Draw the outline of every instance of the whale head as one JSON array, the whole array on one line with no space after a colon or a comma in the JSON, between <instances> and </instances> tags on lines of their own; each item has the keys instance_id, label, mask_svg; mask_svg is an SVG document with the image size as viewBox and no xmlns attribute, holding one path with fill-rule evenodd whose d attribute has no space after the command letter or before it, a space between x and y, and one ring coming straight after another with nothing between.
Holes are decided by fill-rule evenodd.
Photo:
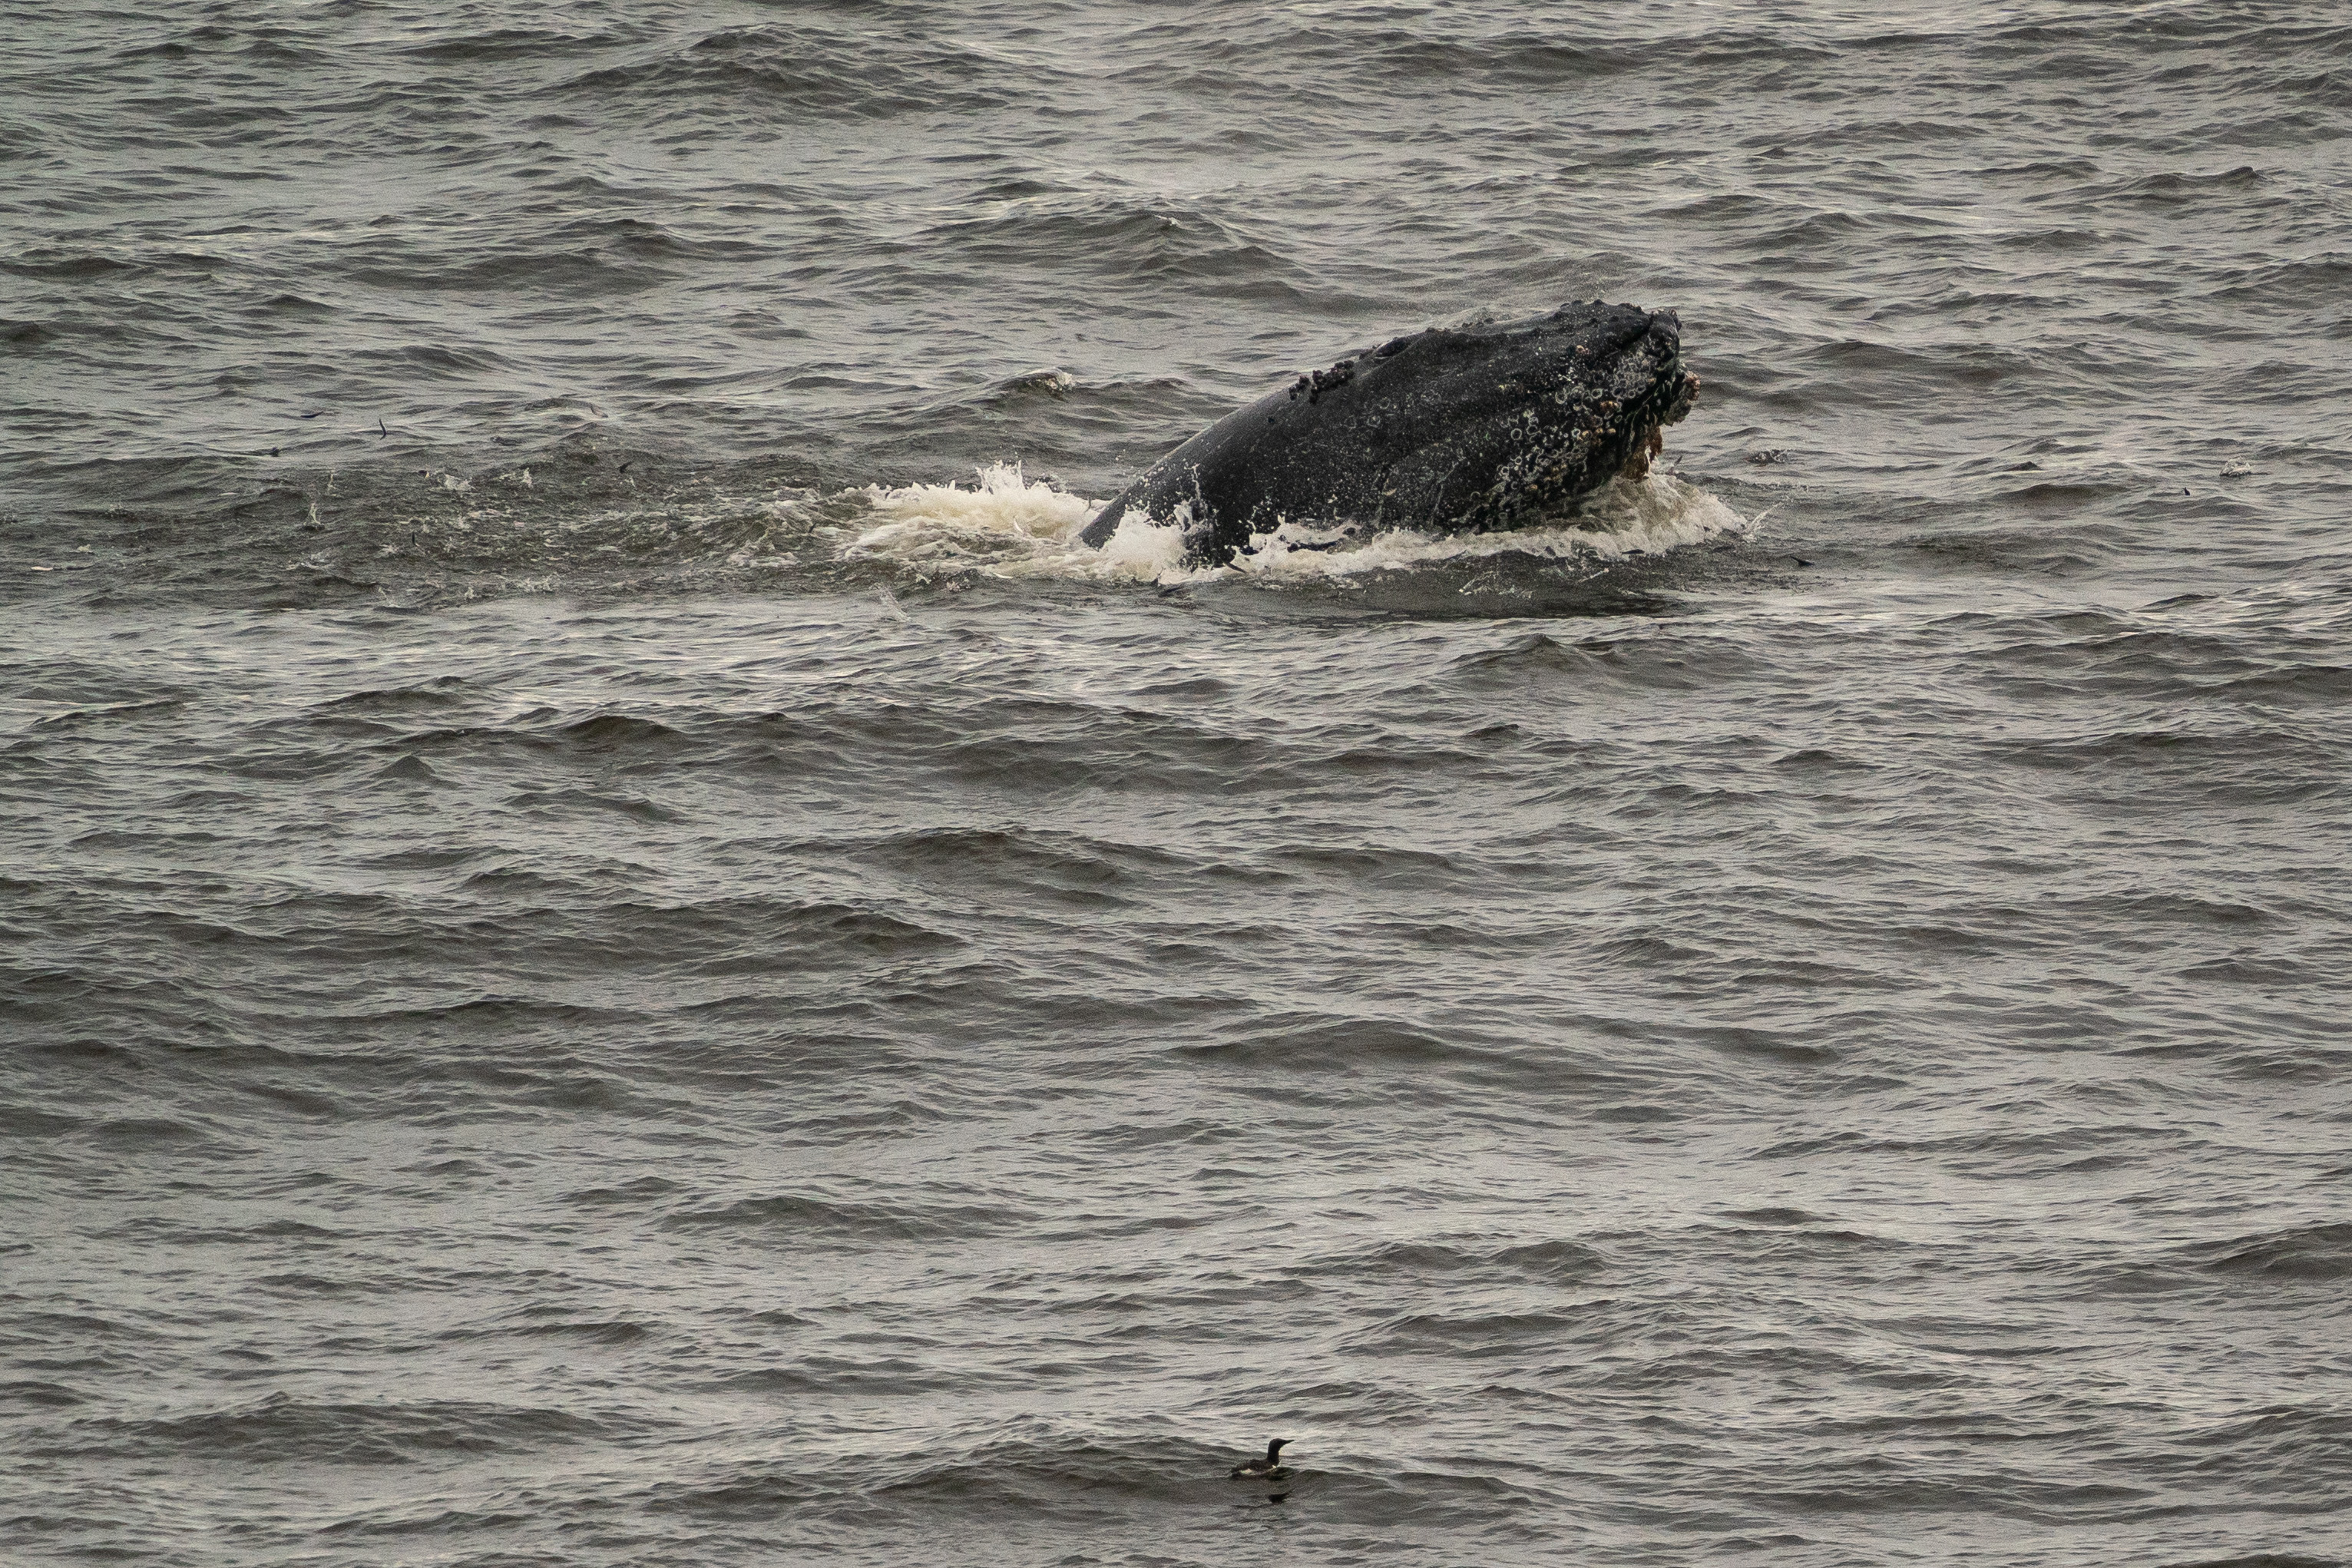
<instances>
[{"instance_id":1,"label":"whale head","mask_svg":"<svg viewBox=\"0 0 2352 1568\"><path fill-rule=\"evenodd\" d=\"M1098 546L1130 515L1186 525L1188 552L1196 559L1228 560L1255 535L1286 523L1463 531L1517 527L1570 510L1580 499L1621 475L1639 478L1662 447L1662 430L1689 412L1699 383L1682 367L1680 321L1674 312L1591 301L1519 321L1425 330L1353 354L1230 414L1162 458L1101 510L1080 538Z\"/></svg>"},{"instance_id":2,"label":"whale head","mask_svg":"<svg viewBox=\"0 0 2352 1568\"><path fill-rule=\"evenodd\" d=\"M1622 474L1639 479L1663 445L1663 429L1688 414L1699 384L1681 364L1681 326L1675 312L1596 302L1569 304L1545 317L1505 324L1432 331L1391 342L1358 359L1360 397L1383 433L1388 516L1409 525L1466 531L1516 526L1560 510Z\"/></svg>"}]
</instances>

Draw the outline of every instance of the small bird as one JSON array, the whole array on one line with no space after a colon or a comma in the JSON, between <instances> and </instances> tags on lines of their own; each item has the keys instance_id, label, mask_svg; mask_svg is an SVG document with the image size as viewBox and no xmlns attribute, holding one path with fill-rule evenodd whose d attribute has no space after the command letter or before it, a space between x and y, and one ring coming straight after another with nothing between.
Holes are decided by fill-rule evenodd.
<instances>
[{"instance_id":1,"label":"small bird","mask_svg":"<svg viewBox=\"0 0 2352 1568\"><path fill-rule=\"evenodd\" d=\"M1290 1479L1293 1472L1279 1461L1279 1452L1291 1439L1276 1438L1268 1442L1265 1458L1252 1459L1230 1471L1230 1479L1251 1480L1279 1481Z\"/></svg>"}]
</instances>

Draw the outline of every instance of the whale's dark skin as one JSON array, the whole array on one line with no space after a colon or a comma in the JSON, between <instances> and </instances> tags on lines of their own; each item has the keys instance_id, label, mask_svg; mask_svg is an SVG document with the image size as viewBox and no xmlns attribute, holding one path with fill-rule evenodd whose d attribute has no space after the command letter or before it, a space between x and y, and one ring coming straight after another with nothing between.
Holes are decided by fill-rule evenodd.
<instances>
[{"instance_id":1,"label":"whale's dark skin","mask_svg":"<svg viewBox=\"0 0 2352 1568\"><path fill-rule=\"evenodd\" d=\"M1508 323L1423 331L1350 356L1228 415L1166 455L1100 510L1079 537L1099 548L1128 515L1184 525L1190 559L1226 563L1256 535L1286 522L1321 527L1347 524L1440 532L1504 530L1562 512L1622 472L1640 476L1662 446L1662 428L1687 414L1699 383L1681 367L1679 322L1675 313L1596 302L1570 304L1549 315Z\"/></svg>"}]
</instances>

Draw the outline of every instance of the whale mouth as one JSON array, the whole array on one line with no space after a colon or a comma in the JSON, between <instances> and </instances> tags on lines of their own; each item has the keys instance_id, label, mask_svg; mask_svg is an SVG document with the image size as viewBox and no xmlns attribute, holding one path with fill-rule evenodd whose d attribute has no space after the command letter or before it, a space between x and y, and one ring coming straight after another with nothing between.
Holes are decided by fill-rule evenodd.
<instances>
[{"instance_id":1,"label":"whale mouth","mask_svg":"<svg viewBox=\"0 0 2352 1568\"><path fill-rule=\"evenodd\" d=\"M1682 367L1680 356L1679 318L1674 311L1653 312L1640 345L1656 362L1658 373L1636 405L1627 411L1626 425L1630 439L1624 459L1614 477L1631 481L1644 479L1664 447L1664 426L1680 422L1691 411L1700 389L1700 379Z\"/></svg>"},{"instance_id":2,"label":"whale mouth","mask_svg":"<svg viewBox=\"0 0 2352 1568\"><path fill-rule=\"evenodd\" d=\"M1663 427L1654 426L1650 428L1645 439L1636 444L1614 477L1618 479L1637 482L1647 478L1653 462L1664 453L1664 438Z\"/></svg>"},{"instance_id":3,"label":"whale mouth","mask_svg":"<svg viewBox=\"0 0 2352 1568\"><path fill-rule=\"evenodd\" d=\"M1615 478L1637 482L1648 477L1652 464L1664 453L1666 426L1676 423L1688 414L1701 387L1698 376L1680 371L1657 417L1648 423L1645 435L1633 444Z\"/></svg>"}]
</instances>

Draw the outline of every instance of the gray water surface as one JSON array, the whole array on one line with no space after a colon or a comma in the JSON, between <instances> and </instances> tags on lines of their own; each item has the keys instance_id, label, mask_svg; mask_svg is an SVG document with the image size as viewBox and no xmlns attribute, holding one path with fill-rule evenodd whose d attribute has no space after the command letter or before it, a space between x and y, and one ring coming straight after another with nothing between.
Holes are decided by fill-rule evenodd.
<instances>
[{"instance_id":1,"label":"gray water surface","mask_svg":"<svg viewBox=\"0 0 2352 1568\"><path fill-rule=\"evenodd\" d=\"M1296 6L263 4L17 7L0 38L0 1556L152 1564L2325 1563L2352 1557L2352 731L2351 21L2299 5ZM1228 572L1072 546L1087 504L1243 397L1397 331L1602 297L1678 310L1704 394L1646 490L1523 538L1266 549ZM1297 1473L1282 1502L1224 1476L1276 1435Z\"/></svg>"}]
</instances>

